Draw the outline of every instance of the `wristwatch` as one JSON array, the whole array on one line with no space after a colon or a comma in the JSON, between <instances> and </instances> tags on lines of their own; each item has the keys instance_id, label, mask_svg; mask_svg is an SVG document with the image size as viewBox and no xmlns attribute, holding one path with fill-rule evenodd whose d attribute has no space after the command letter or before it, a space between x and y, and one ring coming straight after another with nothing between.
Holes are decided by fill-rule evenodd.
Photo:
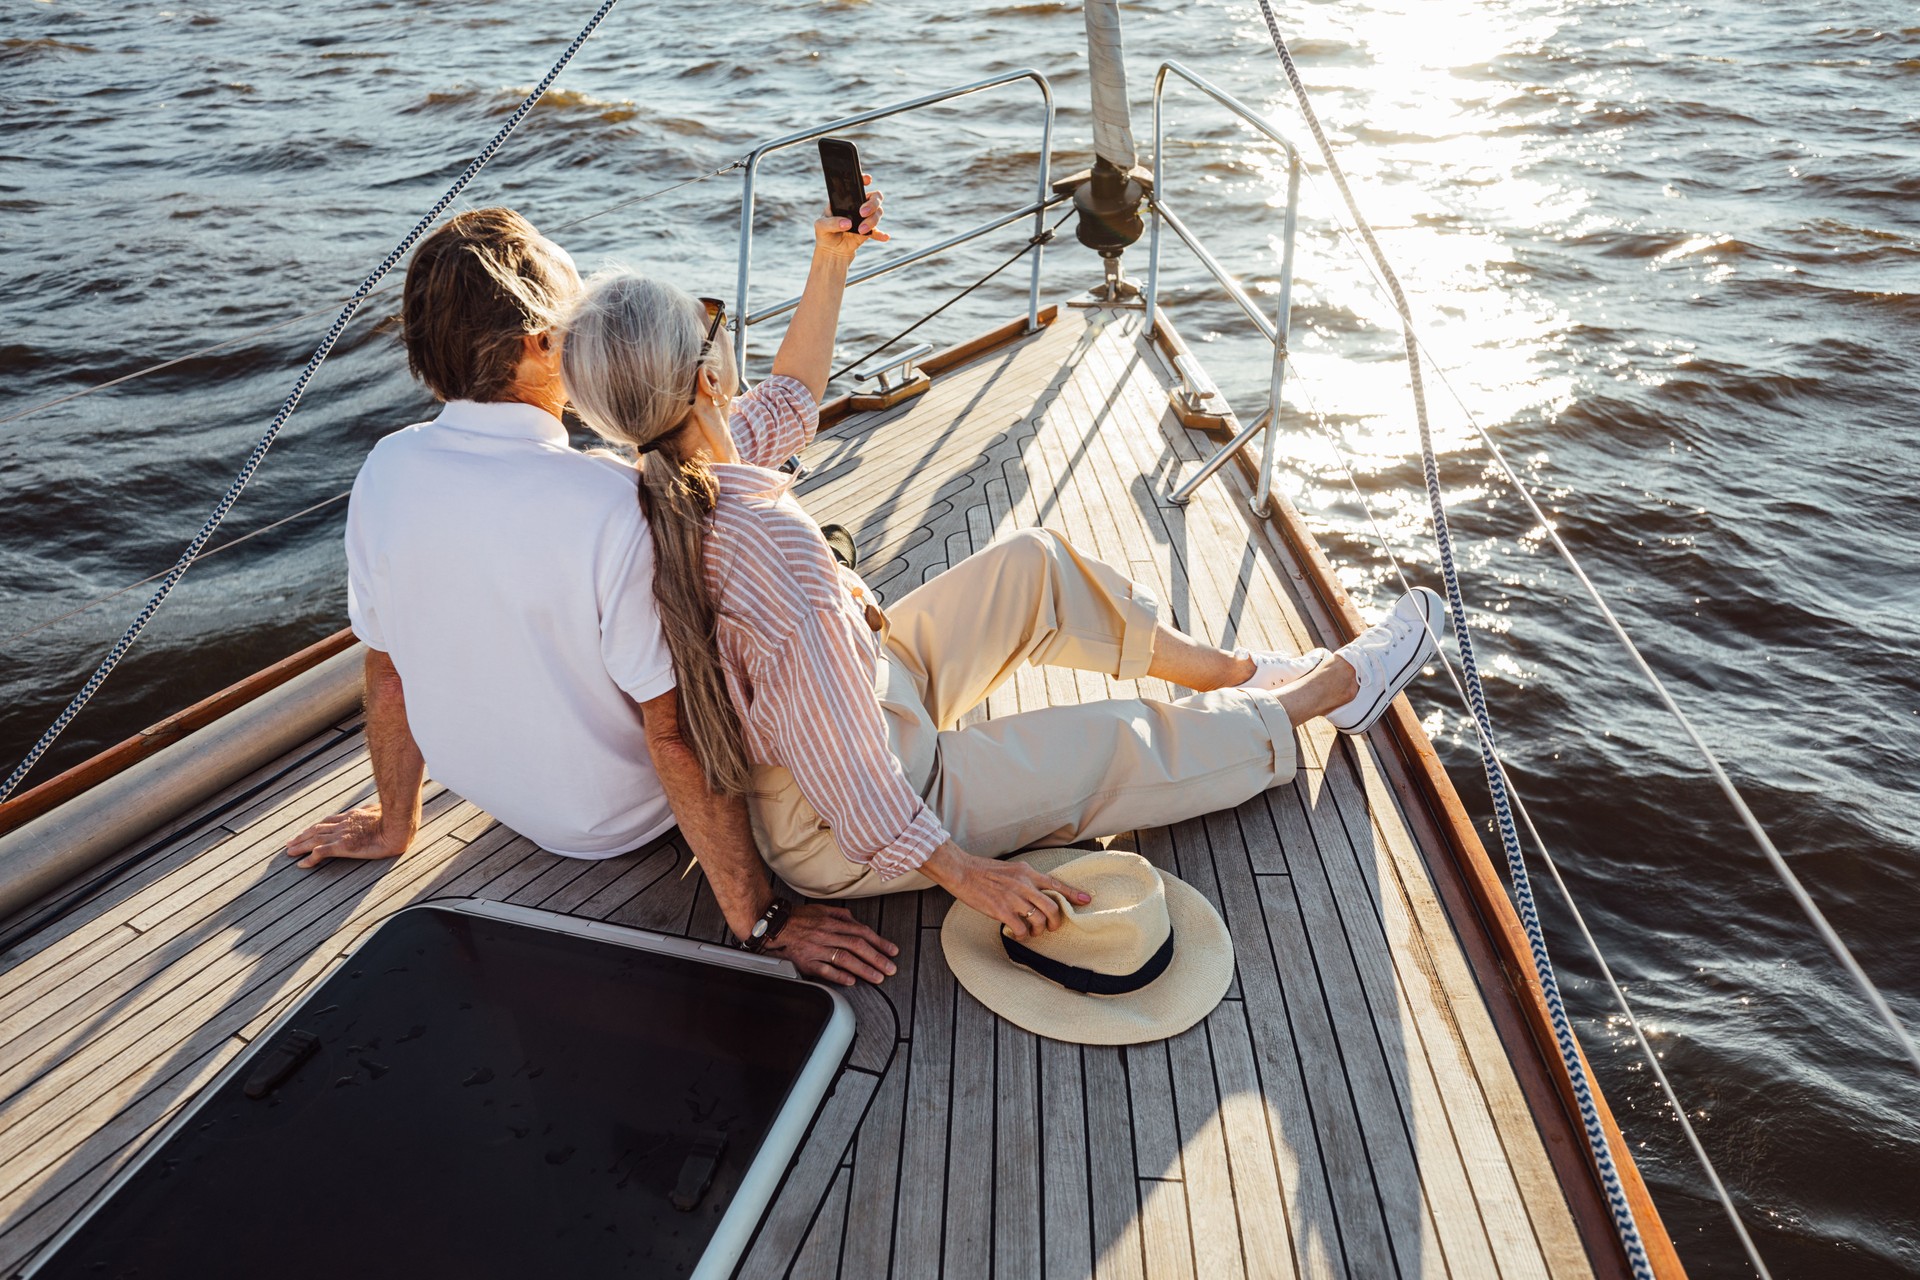
<instances>
[{"instance_id":1,"label":"wristwatch","mask_svg":"<svg viewBox=\"0 0 1920 1280\"><path fill-rule=\"evenodd\" d=\"M785 897L776 896L753 925L741 943L742 948L752 953L760 953L775 939L790 917L792 905Z\"/></svg>"}]
</instances>

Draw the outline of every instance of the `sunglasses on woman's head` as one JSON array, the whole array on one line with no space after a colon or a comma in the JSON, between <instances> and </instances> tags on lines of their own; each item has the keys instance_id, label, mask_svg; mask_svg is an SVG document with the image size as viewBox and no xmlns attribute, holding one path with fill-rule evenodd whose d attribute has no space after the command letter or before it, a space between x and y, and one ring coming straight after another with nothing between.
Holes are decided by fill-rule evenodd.
<instances>
[{"instance_id":1,"label":"sunglasses on woman's head","mask_svg":"<svg viewBox=\"0 0 1920 1280\"><path fill-rule=\"evenodd\" d=\"M708 325L696 361L694 391L689 400L690 405L696 403L698 398L698 370L702 367L723 324L725 316L725 305L722 300L710 297L702 297L697 300L704 306L708 319Z\"/></svg>"}]
</instances>

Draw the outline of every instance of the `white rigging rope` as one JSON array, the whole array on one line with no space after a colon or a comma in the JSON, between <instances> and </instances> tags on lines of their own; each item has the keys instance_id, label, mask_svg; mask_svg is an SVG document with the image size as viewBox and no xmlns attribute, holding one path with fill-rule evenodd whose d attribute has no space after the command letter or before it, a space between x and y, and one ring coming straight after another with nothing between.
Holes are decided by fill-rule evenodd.
<instances>
[{"instance_id":1,"label":"white rigging rope","mask_svg":"<svg viewBox=\"0 0 1920 1280\"><path fill-rule=\"evenodd\" d=\"M268 335L301 322L334 313L337 308L349 302L352 298L343 298L324 307L287 318L181 354L123 375L67 393L0 416L0 426L17 421L65 403L99 393L120 385L152 375L190 360ZM611 213L650 201L685 187L706 181L742 167L744 160L734 160L711 171L684 179L638 196L622 200L546 230L543 234L554 235ZM362 302L388 293L394 286L384 285L368 294Z\"/></svg>"},{"instance_id":2,"label":"white rigging rope","mask_svg":"<svg viewBox=\"0 0 1920 1280\"><path fill-rule=\"evenodd\" d=\"M0 648L43 631L55 625L105 604L164 576L167 571L163 570L94 598L16 633L0 638ZM201 552L197 562L203 562L266 533L345 500L352 493L349 489Z\"/></svg>"},{"instance_id":3,"label":"white rigging rope","mask_svg":"<svg viewBox=\"0 0 1920 1280\"><path fill-rule=\"evenodd\" d=\"M1761 1280L1771 1280L1771 1275L1737 1208L1648 1039L1640 1021L1586 921L1546 843L1493 744L1480 734L1478 721L1468 715L1483 762L1490 760L1504 779L1511 800L1578 931L1627 1023L1712 1191ZM1315 404L1297 360L1289 362L1294 383L1308 403L1308 417L1332 450L1352 492L1367 517L1377 541L1405 591L1413 586L1374 508L1358 484L1356 472L1337 435ZM1466 686L1436 638L1436 655L1464 706L1470 707Z\"/></svg>"},{"instance_id":4,"label":"white rigging rope","mask_svg":"<svg viewBox=\"0 0 1920 1280\"><path fill-rule=\"evenodd\" d=\"M1502 775L1489 755L1483 761L1518 911L1549 1017L1553 1035L1597 1175L1627 1261L1637 1280L1653 1280L1653 1269L1615 1162L1549 955ZM1347 208L1383 275L1400 316L1421 445L1423 469L1436 544L1471 711L1483 736L1490 745L1495 738L1481 683L1454 559L1453 542L1437 470L1410 307L1394 273L1349 188L1343 172L1319 122L1267 0L1258 0L1269 34L1305 120Z\"/></svg>"},{"instance_id":5,"label":"white rigging rope","mask_svg":"<svg viewBox=\"0 0 1920 1280\"><path fill-rule=\"evenodd\" d=\"M1406 336L1412 362L1414 350L1432 369L1495 464L1589 598L1665 709L1672 715L1703 760L1710 776L1736 813L1775 874L1889 1032L1916 1072L1920 1072L1920 1046L1840 937L1757 818L1717 756L1659 678L1628 631L1558 533L1533 494L1451 380L1446 369L1409 327ZM1350 227L1336 219L1336 225L1367 271L1377 294L1391 306L1400 292L1382 279L1374 263L1355 241ZM1319 186L1309 169L1308 180Z\"/></svg>"},{"instance_id":6,"label":"white rigging rope","mask_svg":"<svg viewBox=\"0 0 1920 1280\"><path fill-rule=\"evenodd\" d=\"M363 302L496 154L620 0L604 0L554 64L453 183L358 287L314 352L266 432L257 441L230 486L154 594L76 694L0 786L0 801L10 795L116 668L192 564L244 490L299 403L309 382L331 351Z\"/></svg>"}]
</instances>

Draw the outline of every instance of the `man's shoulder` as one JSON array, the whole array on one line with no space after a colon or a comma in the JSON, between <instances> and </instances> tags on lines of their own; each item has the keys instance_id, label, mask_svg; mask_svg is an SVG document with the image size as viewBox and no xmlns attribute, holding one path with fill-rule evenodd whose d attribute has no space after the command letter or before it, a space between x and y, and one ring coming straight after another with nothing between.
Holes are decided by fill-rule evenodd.
<instances>
[{"instance_id":1,"label":"man's shoulder","mask_svg":"<svg viewBox=\"0 0 1920 1280\"><path fill-rule=\"evenodd\" d=\"M566 502L602 502L623 510L636 506L637 473L631 464L604 450L581 451L564 444L516 440L510 465L500 468L500 480L524 494L543 490ZM391 473L396 480L418 468L433 468L440 456L462 453L461 441L431 420L412 424L381 437L369 452L360 471L363 477L383 480ZM477 478L468 474L465 481L472 484Z\"/></svg>"},{"instance_id":2,"label":"man's shoulder","mask_svg":"<svg viewBox=\"0 0 1920 1280\"><path fill-rule=\"evenodd\" d=\"M413 423L382 436L369 452L369 458L406 452L423 447L425 436L434 423L430 419Z\"/></svg>"}]
</instances>

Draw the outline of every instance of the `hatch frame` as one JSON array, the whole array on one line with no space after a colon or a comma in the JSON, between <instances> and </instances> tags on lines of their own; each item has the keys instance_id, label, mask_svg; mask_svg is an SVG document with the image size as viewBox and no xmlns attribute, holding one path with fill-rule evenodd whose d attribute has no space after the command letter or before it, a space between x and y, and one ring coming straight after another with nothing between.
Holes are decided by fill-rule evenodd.
<instances>
[{"instance_id":1,"label":"hatch frame","mask_svg":"<svg viewBox=\"0 0 1920 1280\"><path fill-rule=\"evenodd\" d=\"M299 997L204 1085L16 1274L20 1280L32 1280L100 1210L211 1103L225 1085L250 1070L256 1058L305 1011L308 1000L384 926L406 914L421 911L452 911L786 980L818 988L828 996L833 1006L818 1041L792 1085L688 1280L721 1280L734 1274L813 1124L846 1065L858 1024L851 1004L840 989L802 977L790 962L712 943L479 898L438 898L410 904L370 925L357 943L314 977Z\"/></svg>"}]
</instances>

